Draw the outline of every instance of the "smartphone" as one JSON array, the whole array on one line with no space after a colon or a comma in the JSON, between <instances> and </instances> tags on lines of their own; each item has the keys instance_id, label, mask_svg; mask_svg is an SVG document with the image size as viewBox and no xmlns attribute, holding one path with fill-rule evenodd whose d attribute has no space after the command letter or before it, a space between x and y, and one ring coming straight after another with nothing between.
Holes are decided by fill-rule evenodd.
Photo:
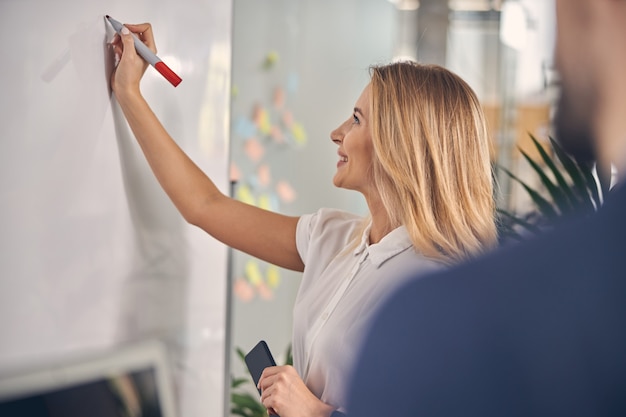
<instances>
[{"instance_id":1,"label":"smartphone","mask_svg":"<svg viewBox=\"0 0 626 417\"><path fill-rule=\"evenodd\" d=\"M264 369L270 366L276 366L276 364L266 342L262 340L245 356L246 364L256 386ZM261 390L258 388L259 394L261 394Z\"/></svg>"}]
</instances>

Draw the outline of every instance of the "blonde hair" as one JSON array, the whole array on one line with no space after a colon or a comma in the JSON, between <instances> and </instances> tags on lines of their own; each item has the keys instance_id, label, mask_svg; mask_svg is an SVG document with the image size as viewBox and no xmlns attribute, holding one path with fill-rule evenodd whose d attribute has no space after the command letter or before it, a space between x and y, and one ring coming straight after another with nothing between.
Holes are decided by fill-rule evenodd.
<instances>
[{"instance_id":1,"label":"blonde hair","mask_svg":"<svg viewBox=\"0 0 626 417\"><path fill-rule=\"evenodd\" d=\"M391 227L405 226L415 248L426 256L448 263L464 260L494 246L497 240L492 172L490 157L490 140L483 111L475 94L468 84L455 74L438 65L423 65L412 62L399 62L391 64L371 67L371 97L372 137L374 152L373 171L374 181L391 221Z\"/></svg>"}]
</instances>

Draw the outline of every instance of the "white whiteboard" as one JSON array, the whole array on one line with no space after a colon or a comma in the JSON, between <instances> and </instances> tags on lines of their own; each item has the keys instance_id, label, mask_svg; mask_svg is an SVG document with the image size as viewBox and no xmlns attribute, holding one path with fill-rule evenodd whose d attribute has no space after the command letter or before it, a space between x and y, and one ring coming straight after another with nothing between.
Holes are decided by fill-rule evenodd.
<instances>
[{"instance_id":1,"label":"white whiteboard","mask_svg":"<svg viewBox=\"0 0 626 417\"><path fill-rule=\"evenodd\" d=\"M152 22L160 57L184 79L176 89L150 67L141 85L144 94L173 137L224 192L228 192L228 139L231 54L231 0L54 0L1 0L0 5L0 50L3 61L0 77L0 349L0 370L29 363L112 347L147 338L161 338L170 349L180 412L184 417L222 415L224 408L227 284L227 248L185 223L153 178L108 88L113 56L107 43L114 33L103 18L106 13L125 23Z\"/></svg>"}]
</instances>

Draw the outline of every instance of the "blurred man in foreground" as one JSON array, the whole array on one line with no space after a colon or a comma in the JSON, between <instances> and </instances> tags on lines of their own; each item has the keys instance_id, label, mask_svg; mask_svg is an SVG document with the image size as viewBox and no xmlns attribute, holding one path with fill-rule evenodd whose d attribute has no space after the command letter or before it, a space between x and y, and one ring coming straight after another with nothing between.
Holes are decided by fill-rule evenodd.
<instances>
[{"instance_id":1,"label":"blurred man in foreground","mask_svg":"<svg viewBox=\"0 0 626 417\"><path fill-rule=\"evenodd\" d=\"M617 167L619 180L600 211L591 218L569 220L544 236L514 247L504 248L484 258L449 271L416 280L397 291L377 314L362 350L350 388L348 412L351 417L386 416L508 416L626 416L626 188L621 184L626 168L626 0L557 0L557 64L563 88L557 116L557 137L569 151Z\"/></svg>"}]
</instances>

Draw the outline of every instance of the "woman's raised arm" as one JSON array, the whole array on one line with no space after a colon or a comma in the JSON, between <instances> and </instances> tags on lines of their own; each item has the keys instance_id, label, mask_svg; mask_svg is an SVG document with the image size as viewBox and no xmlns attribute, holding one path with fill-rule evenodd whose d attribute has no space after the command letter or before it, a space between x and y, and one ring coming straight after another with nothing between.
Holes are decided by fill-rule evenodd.
<instances>
[{"instance_id":1,"label":"woman's raised arm","mask_svg":"<svg viewBox=\"0 0 626 417\"><path fill-rule=\"evenodd\" d=\"M285 268L302 271L304 266L296 248L295 235L298 218L271 212L235 200L223 194L210 179L184 152L171 137L153 112L141 94L139 86L141 77L147 66L141 57L136 54L130 32L123 31L121 37L116 37L112 43L117 54L122 58L112 76L112 88L131 128L157 180L186 220L202 229L225 244L266 261ZM133 32L152 50L156 52L151 26L147 24L125 26Z\"/></svg>"}]
</instances>

